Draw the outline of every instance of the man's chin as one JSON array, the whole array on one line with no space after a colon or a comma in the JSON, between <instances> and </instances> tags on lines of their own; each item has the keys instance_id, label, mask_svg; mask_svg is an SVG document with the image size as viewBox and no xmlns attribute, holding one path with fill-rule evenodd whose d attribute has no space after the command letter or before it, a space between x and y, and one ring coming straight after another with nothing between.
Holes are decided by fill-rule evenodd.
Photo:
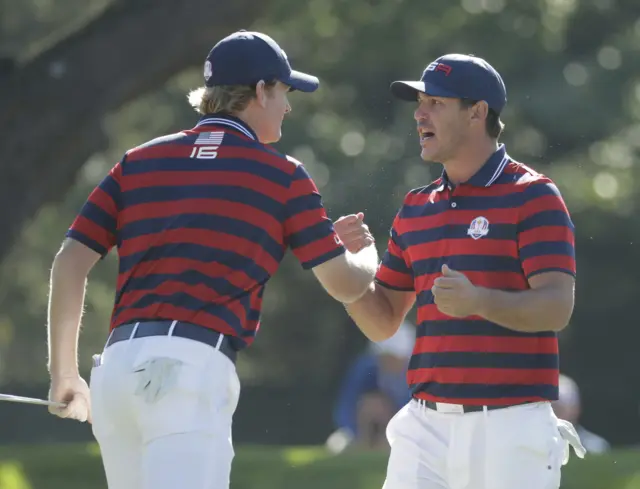
<instances>
[{"instance_id":1,"label":"man's chin","mask_svg":"<svg viewBox=\"0 0 640 489\"><path fill-rule=\"evenodd\" d=\"M428 151L424 149L422 149L421 153L421 157L423 161L431 163L437 163L437 154L431 151Z\"/></svg>"}]
</instances>

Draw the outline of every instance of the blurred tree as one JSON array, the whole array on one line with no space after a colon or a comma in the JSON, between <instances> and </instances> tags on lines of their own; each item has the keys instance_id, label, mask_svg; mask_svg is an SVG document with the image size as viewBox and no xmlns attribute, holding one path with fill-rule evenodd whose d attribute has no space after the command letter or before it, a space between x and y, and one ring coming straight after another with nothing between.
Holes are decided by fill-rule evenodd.
<instances>
[{"instance_id":1,"label":"blurred tree","mask_svg":"<svg viewBox=\"0 0 640 489\"><path fill-rule=\"evenodd\" d=\"M212 36L221 37L258 17L263 2L213 2L205 0L186 0L179 2L168 0L138 0L134 1L114 1L105 5L98 14L80 16L85 22L70 26L51 40L36 54L22 62L5 77L0 77L0 130L3 135L0 152L6 177L0 185L0 219L4 224L4 232L0 240L0 257L5 254L15 239L24 222L46 203L59 200L70 188L79 169L92 154L105 148L107 143L102 130L102 117L125 103L161 86L175 73L202 62L204 52L210 48ZM12 208L11 203L20 202L20 206Z\"/></svg>"}]
</instances>

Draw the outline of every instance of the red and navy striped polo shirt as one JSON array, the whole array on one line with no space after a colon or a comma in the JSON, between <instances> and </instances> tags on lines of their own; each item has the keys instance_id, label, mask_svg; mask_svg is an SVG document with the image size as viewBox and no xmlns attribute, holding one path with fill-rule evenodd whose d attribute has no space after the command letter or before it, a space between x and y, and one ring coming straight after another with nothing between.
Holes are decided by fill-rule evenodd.
<instances>
[{"instance_id":1,"label":"red and navy striped polo shirt","mask_svg":"<svg viewBox=\"0 0 640 489\"><path fill-rule=\"evenodd\" d=\"M430 401L463 404L490 405L557 399L559 368L558 344L556 332L523 333L510 330L479 317L453 318L438 311L430 289L443 264L463 273L476 285L495 289L515 291L528 289L528 278L541 273L557 270L575 276L574 226L559 191L550 179L511 159L502 144L482 168L467 182L454 187L447 181L446 174L432 184L409 192L394 221L388 245L376 278L379 284L388 288L416 293L418 327L416 341L407 376L414 397Z\"/></svg>"},{"instance_id":2,"label":"red and navy striped polo shirt","mask_svg":"<svg viewBox=\"0 0 640 489\"><path fill-rule=\"evenodd\" d=\"M276 271L289 247L307 270L341 254L346 251L326 213L318 189L302 164L257 141L255 133L239 119L226 115L213 114L202 118L194 129L156 139L129 151L91 194L66 235L104 256L116 245L119 258L119 271L111 328L134 321L165 319L189 322L232 336L235 348L241 349L251 344L259 327L261 305L265 284Z\"/></svg>"}]
</instances>

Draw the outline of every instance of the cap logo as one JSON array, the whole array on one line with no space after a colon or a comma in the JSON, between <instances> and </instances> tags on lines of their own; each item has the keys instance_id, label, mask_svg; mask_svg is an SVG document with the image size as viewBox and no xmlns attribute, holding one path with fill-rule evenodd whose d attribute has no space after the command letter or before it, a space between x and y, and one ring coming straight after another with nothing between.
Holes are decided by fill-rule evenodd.
<instances>
[{"instance_id":1,"label":"cap logo","mask_svg":"<svg viewBox=\"0 0 640 489\"><path fill-rule=\"evenodd\" d=\"M440 71L446 74L444 75L448 77L452 70L452 67L448 65L441 63L433 62L427 66L426 72L427 71L436 71L434 72Z\"/></svg>"},{"instance_id":2,"label":"cap logo","mask_svg":"<svg viewBox=\"0 0 640 489\"><path fill-rule=\"evenodd\" d=\"M204 65L204 77L207 82L211 77L212 75L212 65L210 61L208 60L207 60Z\"/></svg>"}]
</instances>

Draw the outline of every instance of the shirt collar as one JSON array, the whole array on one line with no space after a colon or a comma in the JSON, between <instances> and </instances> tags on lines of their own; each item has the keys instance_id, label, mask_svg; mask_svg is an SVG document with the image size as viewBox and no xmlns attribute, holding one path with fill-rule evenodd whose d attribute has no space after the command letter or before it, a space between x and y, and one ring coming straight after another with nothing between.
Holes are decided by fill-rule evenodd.
<instances>
[{"instance_id":1,"label":"shirt collar","mask_svg":"<svg viewBox=\"0 0 640 489\"><path fill-rule=\"evenodd\" d=\"M465 183L472 186L479 187L490 187L499 178L507 165L510 159L506 152L505 144L501 144L498 149L494 152L480 169ZM442 182L437 190L441 191L448 187L454 187L450 182L444 169L441 176Z\"/></svg>"},{"instance_id":2,"label":"shirt collar","mask_svg":"<svg viewBox=\"0 0 640 489\"><path fill-rule=\"evenodd\" d=\"M206 114L202 116L196 126L196 128L203 126L212 125L228 127L237 131L249 138L257 141L257 135L250 126L240 119L234 116L224 113L215 113L211 114Z\"/></svg>"}]
</instances>

